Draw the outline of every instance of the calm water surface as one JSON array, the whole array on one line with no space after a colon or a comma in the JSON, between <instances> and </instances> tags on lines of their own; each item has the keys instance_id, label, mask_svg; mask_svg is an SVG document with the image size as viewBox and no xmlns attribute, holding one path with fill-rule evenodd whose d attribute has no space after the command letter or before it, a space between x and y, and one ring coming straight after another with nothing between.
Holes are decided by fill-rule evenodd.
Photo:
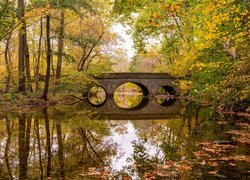
<instances>
[{"instance_id":1,"label":"calm water surface","mask_svg":"<svg viewBox=\"0 0 250 180\"><path fill-rule=\"evenodd\" d=\"M202 178L209 179L223 178L240 179L246 179L250 178L249 159L249 119L229 118L213 115L209 109L201 108L187 102L176 102L178 106L173 109L172 113L168 110L172 108L166 105L166 114L157 114L157 109L145 107L148 111L130 111L126 109L116 111L102 109L102 114L98 113L98 107L92 109L85 103L69 106L55 107L31 113L9 113L2 117L0 121L0 179L45 179L50 176L54 179L168 179L198 179ZM134 104L134 102L127 102L121 97L116 100L124 104ZM243 128L243 134L236 133Z\"/></svg>"}]
</instances>

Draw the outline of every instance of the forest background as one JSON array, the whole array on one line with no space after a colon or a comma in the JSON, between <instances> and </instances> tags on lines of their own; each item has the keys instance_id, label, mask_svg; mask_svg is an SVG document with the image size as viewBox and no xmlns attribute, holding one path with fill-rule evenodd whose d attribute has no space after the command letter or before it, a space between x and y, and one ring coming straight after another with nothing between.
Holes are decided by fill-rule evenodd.
<instances>
[{"instance_id":1,"label":"forest background","mask_svg":"<svg viewBox=\"0 0 250 180\"><path fill-rule=\"evenodd\" d=\"M33 106L63 103L71 98L69 95L80 96L86 87L92 80L89 75L98 76L105 72L119 72L123 71L140 72L166 72L175 77L181 79L179 83L182 92L182 96L201 105L207 105L217 108L219 107L226 111L242 111L249 112L249 74L250 70L249 61L249 13L250 5L248 0L153 0L117 0L113 1L97 0L88 1L82 0L0 0L0 109L22 108L26 105ZM133 38L136 51L134 56L130 62L126 50L119 46L121 40L118 34L113 30L118 23L128 26Z\"/></svg>"}]
</instances>

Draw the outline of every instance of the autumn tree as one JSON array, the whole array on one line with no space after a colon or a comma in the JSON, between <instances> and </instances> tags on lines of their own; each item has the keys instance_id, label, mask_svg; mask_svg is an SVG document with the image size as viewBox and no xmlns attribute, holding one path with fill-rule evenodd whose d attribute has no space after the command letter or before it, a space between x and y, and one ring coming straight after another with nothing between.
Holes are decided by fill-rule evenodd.
<instances>
[{"instance_id":1,"label":"autumn tree","mask_svg":"<svg viewBox=\"0 0 250 180\"><path fill-rule=\"evenodd\" d=\"M130 25L134 29L133 34L134 42L139 54L143 53L147 53L154 43L151 42L157 42L159 47L158 53L164 57L161 62L165 65L160 70L169 73L177 77L181 77L185 79L181 84L181 88L183 87L190 96L203 103L216 105L227 102L233 97L234 104L246 100L249 89L246 85L249 81L249 67L247 61L246 44L248 44L249 25L248 21L249 9L249 4L247 1L227 0L219 1L203 0L198 2L192 1L140 1L132 2L115 0L113 9L114 17L116 17L123 23ZM154 67L158 70L158 65Z\"/></svg>"},{"instance_id":2,"label":"autumn tree","mask_svg":"<svg viewBox=\"0 0 250 180\"><path fill-rule=\"evenodd\" d=\"M0 12L1 16L0 17L0 33L1 33L0 37L0 41L1 41L7 37L11 31L15 28L13 20L13 17L14 19L16 15L13 8L14 2L15 1L4 0L0 2Z\"/></svg>"},{"instance_id":3,"label":"autumn tree","mask_svg":"<svg viewBox=\"0 0 250 180\"><path fill-rule=\"evenodd\" d=\"M46 62L47 66L46 71L46 77L45 81L44 90L42 97L45 100L47 100L47 96L49 87L50 75L51 57L52 53L51 48L50 31L50 17L51 19L50 15L47 15L46 18L46 40L47 44L46 57Z\"/></svg>"},{"instance_id":4,"label":"autumn tree","mask_svg":"<svg viewBox=\"0 0 250 180\"><path fill-rule=\"evenodd\" d=\"M9 92L10 86L10 81L12 77L12 64L10 54L10 43L12 36L12 32L11 32L15 24L15 18L16 14L14 10L14 5L15 1L9 2L11 1L4 1L6 2L1 2L0 5L1 13L0 11L1 16L0 21L0 31L1 35L0 36L0 41L2 38L5 42L4 57L5 61L6 77L6 85L5 92Z\"/></svg>"},{"instance_id":5,"label":"autumn tree","mask_svg":"<svg viewBox=\"0 0 250 180\"><path fill-rule=\"evenodd\" d=\"M18 60L18 67L19 85L19 91L21 92L25 92L26 90L26 85L25 68L25 59L27 55L27 43L25 43L26 39L25 35L26 31L26 28L24 24L22 24L19 30L19 35L18 33L19 41L19 48L18 55L19 53ZM24 18L25 8L24 0L18 0L18 18L19 22L22 22Z\"/></svg>"},{"instance_id":6,"label":"autumn tree","mask_svg":"<svg viewBox=\"0 0 250 180\"><path fill-rule=\"evenodd\" d=\"M70 62L75 64L76 71L86 71L91 65L100 64L100 61L105 62L105 61L109 64L108 62L110 58L113 47L116 43L116 37L115 33L111 32L112 23L108 17L108 12L103 12L106 11L100 8L101 7L110 8L106 2L101 2L97 1L93 6L94 14L87 12L84 17L78 16L73 15L75 14L68 14L76 18L75 23L71 23L65 26L65 42L69 48L65 49L64 57Z\"/></svg>"},{"instance_id":7,"label":"autumn tree","mask_svg":"<svg viewBox=\"0 0 250 180\"><path fill-rule=\"evenodd\" d=\"M64 38L64 31L65 17L64 17L65 15L64 10L61 10L60 17L59 33L58 42L58 58L57 62L56 77L58 79L60 79L61 75L61 70L62 62L63 54Z\"/></svg>"},{"instance_id":8,"label":"autumn tree","mask_svg":"<svg viewBox=\"0 0 250 180\"><path fill-rule=\"evenodd\" d=\"M61 19L59 27L58 46L58 61L57 66L58 64L57 70L56 77L60 79L61 73L61 69L63 50L63 46L64 26L64 9L68 9L77 12L82 8L86 8L90 9L91 7L89 4L84 1L75 1L74 3L67 1L59 2L52 0L50 1L45 1L47 2L39 1L35 1L34 4L37 7L41 7L45 6L49 7L53 10L57 10L59 9L61 13ZM46 60L47 64L46 73L45 83L44 90L42 98L46 100L47 100L47 97L49 86L51 66L52 56L53 58L51 43L51 34L50 36L51 30L51 13L53 12L49 12L46 16L46 43L47 47L46 54Z\"/></svg>"}]
</instances>

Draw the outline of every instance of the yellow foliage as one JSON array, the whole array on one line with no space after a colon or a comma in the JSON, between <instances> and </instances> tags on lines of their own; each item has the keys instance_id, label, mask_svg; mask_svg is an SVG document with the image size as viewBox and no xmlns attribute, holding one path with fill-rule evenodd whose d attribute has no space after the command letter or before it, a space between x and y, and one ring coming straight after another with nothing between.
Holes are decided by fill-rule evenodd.
<instances>
[{"instance_id":1,"label":"yellow foliage","mask_svg":"<svg viewBox=\"0 0 250 180\"><path fill-rule=\"evenodd\" d=\"M196 63L195 66L199 68L207 67L206 66L206 64L202 63Z\"/></svg>"},{"instance_id":2,"label":"yellow foliage","mask_svg":"<svg viewBox=\"0 0 250 180\"><path fill-rule=\"evenodd\" d=\"M231 0L224 0L220 1L210 0L203 0L201 4L194 9L195 13L193 18L191 18L194 23L198 21L200 28L196 28L195 34L198 40L196 45L198 49L202 50L204 48L208 48L212 45L214 40L217 40L222 42L223 38L233 38L234 40L243 37L247 33L240 32L242 28L242 19L249 14L248 10L241 12L240 7L235 5L227 6L231 3L235 1ZM234 27L236 31L232 34L231 30L228 30L229 26ZM196 14L202 14L198 20Z\"/></svg>"},{"instance_id":3,"label":"yellow foliage","mask_svg":"<svg viewBox=\"0 0 250 180\"><path fill-rule=\"evenodd\" d=\"M36 8L26 12L25 17L24 15L24 19L27 19L36 17L40 17L44 15L50 14L52 12L52 8L48 5L44 7L42 7Z\"/></svg>"},{"instance_id":4,"label":"yellow foliage","mask_svg":"<svg viewBox=\"0 0 250 180\"><path fill-rule=\"evenodd\" d=\"M0 80L2 80L5 76L5 69L4 65L0 65L0 78L1 76Z\"/></svg>"},{"instance_id":5,"label":"yellow foliage","mask_svg":"<svg viewBox=\"0 0 250 180\"><path fill-rule=\"evenodd\" d=\"M185 91L191 88L192 84L192 83L193 82L184 80L180 82L180 86L181 90L184 90Z\"/></svg>"}]
</instances>

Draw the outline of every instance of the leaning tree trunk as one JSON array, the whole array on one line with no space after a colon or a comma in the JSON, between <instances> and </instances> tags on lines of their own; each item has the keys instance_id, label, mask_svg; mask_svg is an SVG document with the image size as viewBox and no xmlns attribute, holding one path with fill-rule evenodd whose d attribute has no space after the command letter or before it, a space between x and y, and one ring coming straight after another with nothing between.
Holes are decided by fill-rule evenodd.
<instances>
[{"instance_id":1,"label":"leaning tree trunk","mask_svg":"<svg viewBox=\"0 0 250 180\"><path fill-rule=\"evenodd\" d=\"M26 26L22 25L19 30L18 35L19 43L18 60L18 69L19 87L19 92L25 92L26 88L25 82L26 84L25 71L25 54L26 50L25 37L25 27ZM23 21L25 9L24 4L24 0L18 0L18 21L21 22Z\"/></svg>"},{"instance_id":2,"label":"leaning tree trunk","mask_svg":"<svg viewBox=\"0 0 250 180\"><path fill-rule=\"evenodd\" d=\"M9 58L8 57L8 52L10 43L11 37L12 34L10 33L7 39L4 53L6 68L6 75L7 73L6 78L6 88L5 92L9 92L10 87L11 73L11 63Z\"/></svg>"},{"instance_id":3,"label":"leaning tree trunk","mask_svg":"<svg viewBox=\"0 0 250 180\"><path fill-rule=\"evenodd\" d=\"M47 55L46 61L47 65L46 74L45 84L44 88L44 92L42 98L45 100L47 100L48 89L49 87L50 74L50 70L51 56L51 52L50 35L50 15L47 15L46 18L46 33L47 49L47 53L46 57Z\"/></svg>"},{"instance_id":4,"label":"leaning tree trunk","mask_svg":"<svg viewBox=\"0 0 250 180\"><path fill-rule=\"evenodd\" d=\"M60 28L59 34L58 47L58 59L57 63L56 76L57 79L60 79L61 75L62 61L63 54L63 50L64 40L63 42L64 34L64 12L62 9L61 13Z\"/></svg>"}]
</instances>

